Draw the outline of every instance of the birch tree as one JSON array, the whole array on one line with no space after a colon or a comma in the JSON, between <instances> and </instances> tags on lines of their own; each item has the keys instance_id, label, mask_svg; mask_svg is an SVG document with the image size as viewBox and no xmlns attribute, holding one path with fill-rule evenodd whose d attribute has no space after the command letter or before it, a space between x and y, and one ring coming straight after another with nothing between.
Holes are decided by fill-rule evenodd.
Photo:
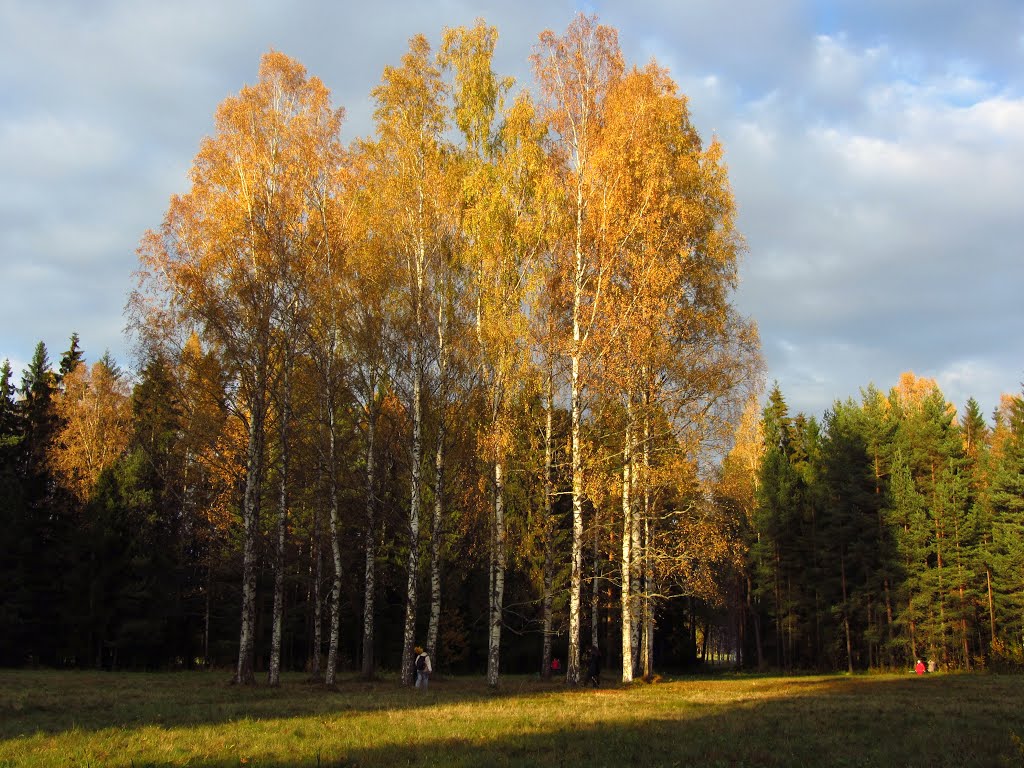
<instances>
[{"instance_id":1,"label":"birch tree","mask_svg":"<svg viewBox=\"0 0 1024 768\"><path fill-rule=\"evenodd\" d=\"M578 684L580 677L580 619L582 574L584 482L583 414L589 334L600 316L604 300L603 293L614 254L600 247L593 207L603 191L602 180L594 176L593 162L604 117L605 100L610 86L622 75L623 65L616 31L580 14L571 22L563 38L548 30L542 33L532 59L544 107L544 117L552 128L556 151L566 164L558 170L565 202L563 233L553 245L565 271L571 317L567 345L570 364L570 414L572 498L572 539L569 620L569 649L566 671L568 683Z\"/></svg>"},{"instance_id":2,"label":"birch tree","mask_svg":"<svg viewBox=\"0 0 1024 768\"><path fill-rule=\"evenodd\" d=\"M473 29L449 30L442 51L455 70L455 121L464 135L469 169L462 189L466 207L464 227L472 273L470 296L474 306L478 370L488 406L480 442L491 475L492 511L490 521L488 685L498 684L507 546L505 482L512 438L508 407L516 382L522 381L529 357L524 307L535 262L543 241L543 221L537 210L544 157L541 147L543 128L538 125L530 98L521 96L504 115L504 95L512 85L511 78L499 79L490 68L498 30L479 21Z\"/></svg>"},{"instance_id":3,"label":"birch tree","mask_svg":"<svg viewBox=\"0 0 1024 768\"><path fill-rule=\"evenodd\" d=\"M242 501L243 551L242 613L236 683L253 683L256 556L272 393L282 368L282 348L274 337L280 312L286 307L288 276L309 236L307 211L308 163L318 163L316 136L336 132L342 116L330 108L328 90L296 61L273 51L262 58L258 83L225 100L217 109L215 135L204 140L192 167L190 192L173 197L160 232L147 233L139 250L141 294L150 293L155 300L136 302L135 307L163 311L165 317L192 327L220 351L232 374L231 409L247 434L245 482Z\"/></svg>"},{"instance_id":4,"label":"birch tree","mask_svg":"<svg viewBox=\"0 0 1024 768\"><path fill-rule=\"evenodd\" d=\"M114 465L128 445L131 432L131 410L128 386L120 372L102 360L90 366L81 361L63 376L61 388L54 397L54 408L59 426L50 454L50 461L56 474L81 502L87 502L101 473Z\"/></svg>"},{"instance_id":5,"label":"birch tree","mask_svg":"<svg viewBox=\"0 0 1024 768\"><path fill-rule=\"evenodd\" d=\"M409 382L407 400L411 415L412 431L409 460L411 472L408 524L408 548L401 680L408 685L413 681L411 662L417 610L422 492L423 434L423 399L430 338L431 309L429 294L435 263L440 254L438 190L443 189L443 133L446 128L445 87L425 36L414 36L400 67L386 66L381 83L374 91L377 140L367 147L374 153L373 166L382 186L380 236L386 238L401 264L405 283L403 301L403 330L407 352L405 371Z\"/></svg>"}]
</instances>

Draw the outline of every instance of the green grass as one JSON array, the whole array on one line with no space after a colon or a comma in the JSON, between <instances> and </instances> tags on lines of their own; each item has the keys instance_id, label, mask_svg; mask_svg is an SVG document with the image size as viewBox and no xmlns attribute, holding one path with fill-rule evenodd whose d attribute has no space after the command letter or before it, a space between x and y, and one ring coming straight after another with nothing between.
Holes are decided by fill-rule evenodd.
<instances>
[{"instance_id":1,"label":"green grass","mask_svg":"<svg viewBox=\"0 0 1024 768\"><path fill-rule=\"evenodd\" d=\"M1024 678L989 675L912 675L772 677L724 676L576 690L527 678L506 678L499 692L489 691L481 678L434 679L427 695L399 687L393 679L372 683L344 679L334 692L307 683L299 676L286 676L281 689L234 687L223 673L116 674L110 673L0 671L0 768L39 766L284 766L401 766L405 765L506 766L761 766L981 766L1024 765Z\"/></svg>"}]
</instances>

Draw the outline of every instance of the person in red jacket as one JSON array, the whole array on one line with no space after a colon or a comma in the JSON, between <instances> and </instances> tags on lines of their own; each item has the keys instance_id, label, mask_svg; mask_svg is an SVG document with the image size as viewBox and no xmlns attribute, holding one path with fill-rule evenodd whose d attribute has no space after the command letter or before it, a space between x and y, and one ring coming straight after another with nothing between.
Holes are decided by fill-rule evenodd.
<instances>
[{"instance_id":1,"label":"person in red jacket","mask_svg":"<svg viewBox=\"0 0 1024 768\"><path fill-rule=\"evenodd\" d=\"M917 675L923 675L925 672L925 666L922 660L918 659L915 666L915 671Z\"/></svg>"}]
</instances>

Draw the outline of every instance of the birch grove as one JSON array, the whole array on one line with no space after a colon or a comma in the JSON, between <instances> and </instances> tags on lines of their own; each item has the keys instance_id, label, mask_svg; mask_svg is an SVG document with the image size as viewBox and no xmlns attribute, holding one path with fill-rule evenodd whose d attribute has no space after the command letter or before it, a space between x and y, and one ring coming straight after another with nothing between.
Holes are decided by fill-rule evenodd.
<instances>
[{"instance_id":1,"label":"birch grove","mask_svg":"<svg viewBox=\"0 0 1024 768\"><path fill-rule=\"evenodd\" d=\"M742 242L733 227L733 206L719 145L704 145L689 121L688 105L665 69L626 67L614 30L579 14L562 36L543 32L532 55L537 94L492 70L499 31L483 23L445 31L437 53L421 35L373 91L375 135L341 145L341 117L323 84L281 53L265 55L258 83L227 99L217 113L217 133L200 146L189 193L173 198L162 228L143 239L133 313L142 339L174 351L174 340L189 337L223 366L224 400L237 428L230 435L245 463L235 499L242 536L241 614L236 682L251 683L263 643L256 590L264 565L273 573L267 680L276 685L285 662L294 559L306 556L313 673L332 686L342 666L373 678L381 662L411 684L413 647L424 644L438 670L480 651L489 685L499 685L507 627L534 638L544 678L564 642L566 682L581 683L587 630L595 649L616 626L622 641L602 654L622 661L621 680L652 674L657 610L679 594L713 598L714 591L683 564L716 546L692 518L712 451L719 446L759 369L756 330L730 304ZM538 573L535 587L522 580L530 562ZM329 619L325 650L320 629L322 607ZM402 604L399 624L383 595ZM485 628L476 641L467 627Z\"/></svg>"}]
</instances>

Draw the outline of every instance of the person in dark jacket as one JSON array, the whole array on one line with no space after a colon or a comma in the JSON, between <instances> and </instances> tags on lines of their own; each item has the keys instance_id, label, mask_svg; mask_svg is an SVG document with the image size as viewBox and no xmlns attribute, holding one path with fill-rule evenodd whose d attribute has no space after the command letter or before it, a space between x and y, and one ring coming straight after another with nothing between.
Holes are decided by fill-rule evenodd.
<instances>
[{"instance_id":1,"label":"person in dark jacket","mask_svg":"<svg viewBox=\"0 0 1024 768\"><path fill-rule=\"evenodd\" d=\"M432 667L430 657L423 648L416 646L414 649L415 688L426 691L429 684L429 679L432 672Z\"/></svg>"},{"instance_id":2,"label":"person in dark jacket","mask_svg":"<svg viewBox=\"0 0 1024 768\"><path fill-rule=\"evenodd\" d=\"M599 682L601 655L599 648L593 645L590 650L588 661L587 682L591 684L594 688L598 688Z\"/></svg>"}]
</instances>

